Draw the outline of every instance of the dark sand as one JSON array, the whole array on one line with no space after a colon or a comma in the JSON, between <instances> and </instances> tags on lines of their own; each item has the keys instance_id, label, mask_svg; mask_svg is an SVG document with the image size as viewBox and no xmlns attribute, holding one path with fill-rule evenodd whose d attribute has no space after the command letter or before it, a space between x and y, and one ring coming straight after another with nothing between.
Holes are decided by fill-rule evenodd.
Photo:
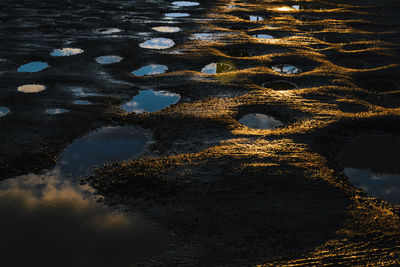
<instances>
[{"instance_id":1,"label":"dark sand","mask_svg":"<svg viewBox=\"0 0 400 267\"><path fill-rule=\"evenodd\" d=\"M400 206L370 197L349 182L343 172L345 165L338 156L348 143L368 135L398 138L400 131L400 44L400 2L387 0L377 1L334 0L320 1L250 1L242 2L218 1L201 1L200 7L184 7L172 10L169 2L149 1L5 1L0 2L0 78L1 82L0 105L12 111L0 119L0 178L4 179L53 167L59 154L68 143L91 130L104 125L136 125L152 131L155 142L146 154L135 160L107 165L87 180L104 198L105 204L141 213L175 236L174 242L159 255L143 261L143 266L264 266L356 265L391 266L400 264ZM143 87L181 94L181 101L167 109L155 113L125 114L119 106L139 93ZM245 127L237 121L248 113L262 113L280 120L286 126L273 130L256 130ZM166 50L140 49L139 44L156 37L171 38L176 45ZM166 74L138 77L129 72L149 64L168 65ZM16 70L22 65L34 61L47 62L50 67L38 73L20 73ZM208 64L218 62L234 66L233 71L205 75L200 71ZM83 53L68 57L50 57L51 51L64 47L81 48ZM285 80L297 85L297 89L283 91L261 85L278 80ZM23 84L43 84L48 88L40 93L27 94L16 91ZM272 67L288 63L302 70L299 74L287 75L274 71ZM123 56L122 62L108 65L99 65L94 58L107 55ZM191 17L171 19L177 23L165 24L164 13L187 12ZM158 26L178 26L182 31L173 33L159 33L151 29ZM122 30L113 37L95 31L102 28L118 28ZM44 110L62 107L70 112L49 116ZM95 105L73 105L74 100L89 100ZM77 96L72 93L75 87L91 94ZM276 39L259 39L251 36L259 34L271 35ZM249 16L262 16L263 21L251 21ZM217 33L213 36L195 36L196 33Z\"/></svg>"}]
</instances>

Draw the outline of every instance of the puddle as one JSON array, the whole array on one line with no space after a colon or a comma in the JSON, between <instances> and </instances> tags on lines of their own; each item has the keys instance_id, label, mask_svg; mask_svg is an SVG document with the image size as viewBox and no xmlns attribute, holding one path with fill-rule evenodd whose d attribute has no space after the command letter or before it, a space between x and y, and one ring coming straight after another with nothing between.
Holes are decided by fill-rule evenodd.
<instances>
[{"instance_id":1,"label":"puddle","mask_svg":"<svg viewBox=\"0 0 400 267\"><path fill-rule=\"evenodd\" d=\"M17 70L19 72L30 72L28 73L38 72L43 70L49 67L48 63L44 62L36 61L38 62L31 62L20 66Z\"/></svg>"},{"instance_id":2,"label":"puddle","mask_svg":"<svg viewBox=\"0 0 400 267\"><path fill-rule=\"evenodd\" d=\"M263 18L264 17L251 15L247 18L251 21L262 21L265 19Z\"/></svg>"},{"instance_id":3,"label":"puddle","mask_svg":"<svg viewBox=\"0 0 400 267\"><path fill-rule=\"evenodd\" d=\"M150 64L152 65L149 65L142 67L141 68L131 72L133 74L137 76L153 75L165 73L168 69L168 67L164 65Z\"/></svg>"},{"instance_id":4,"label":"puddle","mask_svg":"<svg viewBox=\"0 0 400 267\"><path fill-rule=\"evenodd\" d=\"M191 15L187 13L181 13L177 12L179 13L167 13L166 12L165 17L178 18L184 17L188 17Z\"/></svg>"},{"instance_id":5,"label":"puddle","mask_svg":"<svg viewBox=\"0 0 400 267\"><path fill-rule=\"evenodd\" d=\"M17 88L19 92L30 93L37 93L45 90L47 88L43 85L35 84L26 84L28 85L23 85Z\"/></svg>"},{"instance_id":6,"label":"puddle","mask_svg":"<svg viewBox=\"0 0 400 267\"><path fill-rule=\"evenodd\" d=\"M72 92L74 96L80 97L95 96L101 96L101 94L93 93L88 93L83 90L83 88L77 87L72 87L71 89L71 93Z\"/></svg>"},{"instance_id":7,"label":"puddle","mask_svg":"<svg viewBox=\"0 0 400 267\"><path fill-rule=\"evenodd\" d=\"M355 187L359 188L365 191L369 196L382 199L389 202L396 204L400 204L400 174L382 174L371 172L370 170L354 168L345 168L344 173Z\"/></svg>"},{"instance_id":8,"label":"puddle","mask_svg":"<svg viewBox=\"0 0 400 267\"><path fill-rule=\"evenodd\" d=\"M285 64L282 64L274 66L273 65L272 70L273 70L280 73L288 75L292 75L301 73L302 71L302 70L292 65Z\"/></svg>"},{"instance_id":9,"label":"puddle","mask_svg":"<svg viewBox=\"0 0 400 267\"><path fill-rule=\"evenodd\" d=\"M158 32L169 33L173 33L181 31L182 30L178 27L164 26L161 26L157 27L153 27L152 29Z\"/></svg>"},{"instance_id":10,"label":"puddle","mask_svg":"<svg viewBox=\"0 0 400 267\"><path fill-rule=\"evenodd\" d=\"M120 107L126 112L132 112L136 113L151 112L159 111L168 107L178 102L181 95L165 91L143 90L131 100Z\"/></svg>"},{"instance_id":11,"label":"puddle","mask_svg":"<svg viewBox=\"0 0 400 267\"><path fill-rule=\"evenodd\" d=\"M233 71L237 70L236 69L235 65L233 63L229 62L219 62L217 63L211 63L205 66L201 71L203 73L211 74L222 73Z\"/></svg>"},{"instance_id":12,"label":"puddle","mask_svg":"<svg viewBox=\"0 0 400 267\"><path fill-rule=\"evenodd\" d=\"M84 52L82 51L84 50L77 48L64 48L60 49L56 49L54 50L53 51L50 55L55 57L68 56L76 55Z\"/></svg>"},{"instance_id":13,"label":"puddle","mask_svg":"<svg viewBox=\"0 0 400 267\"><path fill-rule=\"evenodd\" d=\"M366 191L371 197L378 197L394 203L400 203L400 159L397 152L400 151L400 138L391 136L368 135L354 140L347 144L339 156L339 161L344 169L344 173L355 186Z\"/></svg>"},{"instance_id":14,"label":"puddle","mask_svg":"<svg viewBox=\"0 0 400 267\"><path fill-rule=\"evenodd\" d=\"M95 60L100 64L111 64L120 62L123 58L119 56L114 55L111 55L107 56L101 56L96 58Z\"/></svg>"},{"instance_id":15,"label":"puddle","mask_svg":"<svg viewBox=\"0 0 400 267\"><path fill-rule=\"evenodd\" d=\"M216 40L220 37L228 34L226 33L194 33L196 34L192 34L191 39L205 41L212 41Z\"/></svg>"},{"instance_id":16,"label":"puddle","mask_svg":"<svg viewBox=\"0 0 400 267\"><path fill-rule=\"evenodd\" d=\"M298 5L294 5L290 7L288 6L284 6L276 8L275 10L282 12L286 12L295 11L299 10L300 6Z\"/></svg>"},{"instance_id":17,"label":"puddle","mask_svg":"<svg viewBox=\"0 0 400 267\"><path fill-rule=\"evenodd\" d=\"M56 108L54 109L47 109L46 112L47 114L54 115L65 113L70 111L65 109L60 108Z\"/></svg>"},{"instance_id":18,"label":"puddle","mask_svg":"<svg viewBox=\"0 0 400 267\"><path fill-rule=\"evenodd\" d=\"M68 146L60 158L58 166L61 172L68 176L87 175L92 170L93 166L97 166L101 167L102 164L112 161L119 161L126 160L138 155L143 152L148 141L148 139L144 133L133 127L104 127L78 139Z\"/></svg>"},{"instance_id":19,"label":"puddle","mask_svg":"<svg viewBox=\"0 0 400 267\"><path fill-rule=\"evenodd\" d=\"M10 110L8 108L0 106L0 117L2 117L8 114L9 112L10 114Z\"/></svg>"},{"instance_id":20,"label":"puddle","mask_svg":"<svg viewBox=\"0 0 400 267\"><path fill-rule=\"evenodd\" d=\"M72 103L75 105L89 105L93 104L92 102L85 100L77 100Z\"/></svg>"},{"instance_id":21,"label":"puddle","mask_svg":"<svg viewBox=\"0 0 400 267\"><path fill-rule=\"evenodd\" d=\"M283 125L282 122L270 116L264 114L258 113L253 113L243 116L239 121L240 123L250 128L257 129L264 129L266 130L270 129L274 129Z\"/></svg>"},{"instance_id":22,"label":"puddle","mask_svg":"<svg viewBox=\"0 0 400 267\"><path fill-rule=\"evenodd\" d=\"M138 45L142 48L155 49L167 49L172 47L176 44L175 43L173 40L166 38L153 38L155 39L148 40Z\"/></svg>"},{"instance_id":23,"label":"puddle","mask_svg":"<svg viewBox=\"0 0 400 267\"><path fill-rule=\"evenodd\" d=\"M172 5L180 7L187 7L194 6L198 6L201 4L197 2L187 1L176 1L172 3Z\"/></svg>"},{"instance_id":24,"label":"puddle","mask_svg":"<svg viewBox=\"0 0 400 267\"><path fill-rule=\"evenodd\" d=\"M122 30L117 28L99 28L101 29L96 29L95 32L100 34L107 35L118 33L122 32Z\"/></svg>"},{"instance_id":25,"label":"puddle","mask_svg":"<svg viewBox=\"0 0 400 267\"><path fill-rule=\"evenodd\" d=\"M277 80L279 81L274 81L266 82L262 84L263 87L268 88L279 91L285 91L298 89L298 86L295 84L291 82L283 80Z\"/></svg>"},{"instance_id":26,"label":"puddle","mask_svg":"<svg viewBox=\"0 0 400 267\"><path fill-rule=\"evenodd\" d=\"M94 165L100 165L108 161L124 160L134 157L143 151L148 139L142 132L132 127L104 127L76 140L66 148L55 168L39 175L29 174L2 181L0 185L0 212L2 216L2 226L0 232L2 239L0 246L2 253L2 261L13 263L7 266L129 266L145 258L145 254L159 254L168 244L169 236L163 231L137 214L112 212L94 198L92 189L86 185L81 186L75 174L85 174L90 172ZM21 250L25 256L21 258Z\"/></svg>"},{"instance_id":27,"label":"puddle","mask_svg":"<svg viewBox=\"0 0 400 267\"><path fill-rule=\"evenodd\" d=\"M252 37L260 39L273 39L274 37L270 35L266 34L255 34L257 35L252 35Z\"/></svg>"}]
</instances>

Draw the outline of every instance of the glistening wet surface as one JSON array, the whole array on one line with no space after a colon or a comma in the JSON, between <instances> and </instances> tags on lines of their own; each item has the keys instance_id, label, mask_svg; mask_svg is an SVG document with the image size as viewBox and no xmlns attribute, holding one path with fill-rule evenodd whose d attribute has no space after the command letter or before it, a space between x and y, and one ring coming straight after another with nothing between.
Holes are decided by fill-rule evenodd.
<instances>
[{"instance_id":1,"label":"glistening wet surface","mask_svg":"<svg viewBox=\"0 0 400 267\"><path fill-rule=\"evenodd\" d=\"M65 113L69 112L69 110L61 108L54 108L50 109L46 109L46 111L45 111L47 114L54 115Z\"/></svg>"},{"instance_id":2,"label":"glistening wet surface","mask_svg":"<svg viewBox=\"0 0 400 267\"><path fill-rule=\"evenodd\" d=\"M2 215L2 226L0 230L2 237L0 247L3 253L3 262L8 262L7 266L48 266L52 265L63 266L126 266L136 263L152 254L161 252L168 243L168 235L159 228L139 215L131 213L112 212L97 200L93 194L93 189L86 185L79 185L78 175L88 174L94 166L110 161L126 160L143 152L148 138L143 132L133 127L104 127L76 140L66 148L60 157L55 168L38 175L29 174L2 181L0 185L0 211ZM19 256L22 250L25 257Z\"/></svg>"},{"instance_id":3,"label":"glistening wet surface","mask_svg":"<svg viewBox=\"0 0 400 267\"><path fill-rule=\"evenodd\" d=\"M124 111L127 112L141 113L146 112L152 112L159 111L168 107L178 102L180 98L179 94L169 92L165 91L145 90L141 90L137 96L136 96L130 101L126 103L121 106Z\"/></svg>"},{"instance_id":4,"label":"glistening wet surface","mask_svg":"<svg viewBox=\"0 0 400 267\"><path fill-rule=\"evenodd\" d=\"M400 264L399 204L380 196L372 197L347 179L348 169L374 182L383 174L384 184L372 183L368 189L393 190L390 184L400 172L376 168L390 161L372 161L367 164L343 166L336 157L352 139L369 134L398 136L400 131L399 47L400 41L400 2L392 0L256 1L190 0L178 2L197 2L201 5L173 4L179 0L163 1L159 0L139 1L131 0L61 1L1 0L0 5L0 105L12 111L0 119L0 180L53 168L57 157L70 142L90 130L106 125L140 125L154 132L154 142L145 156L105 165L88 179L90 186L85 191L97 190L106 204L114 208L122 207L142 214L175 235L178 241L166 249L166 253L144 261L137 266L311 266L315 265L380 266L395 266ZM67 266L98 266L97 260L108 266L131 265L103 261L109 255L103 247L110 238L98 236L99 251L86 254L89 263L70 262L70 257L84 253L69 241L67 248L54 252L45 244L57 244L57 236L25 243L33 249L32 256L24 245L22 235L33 235L37 228L27 213L12 222L20 228L15 235L23 251L12 245L18 266L33 265L22 260L43 258L41 266L55 266L52 255L67 262ZM180 96L182 100L157 112L124 112L121 106L147 88L158 92L169 91ZM272 116L285 124L270 131L251 128L237 122L242 116L256 113ZM150 64L168 65L168 71L160 75L138 76L130 73ZM50 67L38 72L21 73L16 70L26 62L48 62ZM85 52L67 57L51 57L53 49L76 48ZM116 54L124 59L117 64L101 65L94 58ZM31 94L16 89L21 85L45 85L47 90ZM140 48L141 44L154 38L167 38L174 42L174 46L149 43L150 48ZM35 188L52 188L50 178L41 183L34 178L31 182ZM50 108L65 108L71 112L52 116L44 112ZM121 251L137 248L121 238ZM231 62L222 71L218 73L218 62ZM75 105L74 100L89 101L94 105ZM116 261L122 257L110 247L110 254ZM272 35L273 40L252 37L261 34ZM90 232L84 223L75 232ZM12 266L4 256L0 266ZM206 70L212 74L201 73L202 68L213 63ZM86 244L84 238L72 236L80 243ZM10 213L2 212L0 216L2 220ZM59 197L65 195L62 190L55 193ZM59 214L55 207L49 214ZM377 140L363 145L368 148ZM78 201L70 205L80 207ZM141 104L132 100L132 106ZM91 235L86 240L97 239Z\"/></svg>"}]
</instances>

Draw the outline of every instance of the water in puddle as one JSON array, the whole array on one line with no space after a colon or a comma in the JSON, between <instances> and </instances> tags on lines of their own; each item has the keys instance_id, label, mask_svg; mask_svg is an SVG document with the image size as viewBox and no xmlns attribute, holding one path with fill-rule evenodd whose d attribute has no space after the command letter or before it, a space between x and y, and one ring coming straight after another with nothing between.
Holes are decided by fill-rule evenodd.
<instances>
[{"instance_id":1,"label":"water in puddle","mask_svg":"<svg viewBox=\"0 0 400 267\"><path fill-rule=\"evenodd\" d=\"M175 43L173 40L166 38L155 38L146 41L138 45L143 48L154 49L167 49L172 47L176 44Z\"/></svg>"},{"instance_id":2,"label":"water in puddle","mask_svg":"<svg viewBox=\"0 0 400 267\"><path fill-rule=\"evenodd\" d=\"M116 28L99 28L101 29L96 29L95 32L100 34L107 35L118 33L119 33L123 30Z\"/></svg>"},{"instance_id":3,"label":"water in puddle","mask_svg":"<svg viewBox=\"0 0 400 267\"><path fill-rule=\"evenodd\" d=\"M201 4L197 2L187 1L176 1L172 3L172 5L182 7L197 6Z\"/></svg>"},{"instance_id":4,"label":"water in puddle","mask_svg":"<svg viewBox=\"0 0 400 267\"><path fill-rule=\"evenodd\" d=\"M176 13L167 13L166 12L165 17L175 18L188 17L191 15L188 13L182 13L178 12Z\"/></svg>"},{"instance_id":5,"label":"water in puddle","mask_svg":"<svg viewBox=\"0 0 400 267\"><path fill-rule=\"evenodd\" d=\"M252 37L260 39L273 39L274 37L270 35L266 34L255 34L257 35L252 35Z\"/></svg>"},{"instance_id":6,"label":"water in puddle","mask_svg":"<svg viewBox=\"0 0 400 267\"><path fill-rule=\"evenodd\" d=\"M272 67L272 71L273 70L280 73L288 75L298 74L302 72L302 70L292 65L284 64L279 64L281 65L276 65Z\"/></svg>"},{"instance_id":7,"label":"water in puddle","mask_svg":"<svg viewBox=\"0 0 400 267\"><path fill-rule=\"evenodd\" d=\"M54 115L65 113L70 111L65 109L59 108L55 108L53 109L48 109L45 111L47 114Z\"/></svg>"},{"instance_id":8,"label":"water in puddle","mask_svg":"<svg viewBox=\"0 0 400 267\"><path fill-rule=\"evenodd\" d=\"M68 56L76 55L84 52L82 51L84 50L77 48L64 48L60 49L56 49L54 50L53 51L50 55L55 57Z\"/></svg>"},{"instance_id":9,"label":"water in puddle","mask_svg":"<svg viewBox=\"0 0 400 267\"><path fill-rule=\"evenodd\" d=\"M400 204L400 159L397 152L400 150L400 138L392 136L369 135L354 140L347 144L339 156L339 161L344 169L344 173L353 185L365 191L369 196L379 198L396 204Z\"/></svg>"},{"instance_id":10,"label":"water in puddle","mask_svg":"<svg viewBox=\"0 0 400 267\"><path fill-rule=\"evenodd\" d=\"M37 93L45 90L47 88L43 85L37 84L26 84L28 85L23 85L17 88L19 92L30 93Z\"/></svg>"},{"instance_id":11,"label":"water in puddle","mask_svg":"<svg viewBox=\"0 0 400 267\"><path fill-rule=\"evenodd\" d=\"M265 19L263 17L259 16L250 15L249 18L250 21L262 21Z\"/></svg>"},{"instance_id":12,"label":"water in puddle","mask_svg":"<svg viewBox=\"0 0 400 267\"><path fill-rule=\"evenodd\" d=\"M218 38L222 36L227 35L227 33L194 33L193 35L192 33L191 39L205 41L214 41L218 39Z\"/></svg>"},{"instance_id":13,"label":"water in puddle","mask_svg":"<svg viewBox=\"0 0 400 267\"><path fill-rule=\"evenodd\" d=\"M2 117L8 114L10 111L8 108L0 106L0 117Z\"/></svg>"},{"instance_id":14,"label":"water in puddle","mask_svg":"<svg viewBox=\"0 0 400 267\"><path fill-rule=\"evenodd\" d=\"M28 73L38 72L43 70L49 67L49 66L46 62L42 62L38 61L36 62L31 62L20 66L17 70L19 72L30 72Z\"/></svg>"},{"instance_id":15,"label":"water in puddle","mask_svg":"<svg viewBox=\"0 0 400 267\"><path fill-rule=\"evenodd\" d=\"M101 56L96 58L95 60L100 64L111 64L120 62L123 58L119 56L114 55L111 55L107 56Z\"/></svg>"},{"instance_id":16,"label":"water in puddle","mask_svg":"<svg viewBox=\"0 0 400 267\"><path fill-rule=\"evenodd\" d=\"M165 91L143 90L131 100L121 106L124 111L127 112L141 113L146 112L152 112L159 111L168 107L178 102L181 95Z\"/></svg>"},{"instance_id":17,"label":"water in puddle","mask_svg":"<svg viewBox=\"0 0 400 267\"><path fill-rule=\"evenodd\" d=\"M136 70L131 72L133 74L137 76L153 75L165 73L168 69L168 67L164 65L151 64L140 68Z\"/></svg>"},{"instance_id":18,"label":"water in puddle","mask_svg":"<svg viewBox=\"0 0 400 267\"><path fill-rule=\"evenodd\" d=\"M298 5L294 5L290 7L288 6L284 6L276 8L275 10L279 11L284 12L296 11L299 10L300 6Z\"/></svg>"},{"instance_id":19,"label":"water in puddle","mask_svg":"<svg viewBox=\"0 0 400 267\"><path fill-rule=\"evenodd\" d=\"M217 63L211 63L205 66L201 71L201 72L209 74L223 73L237 70L234 64L230 62L219 62Z\"/></svg>"},{"instance_id":20,"label":"water in puddle","mask_svg":"<svg viewBox=\"0 0 400 267\"><path fill-rule=\"evenodd\" d=\"M270 129L274 129L283 125L282 122L270 116L264 114L258 113L253 113L243 116L239 121L240 123L250 128L257 129L263 129L267 130Z\"/></svg>"},{"instance_id":21,"label":"water in puddle","mask_svg":"<svg viewBox=\"0 0 400 267\"><path fill-rule=\"evenodd\" d=\"M29 174L2 181L0 185L0 212L2 216L2 225L0 232L2 239L0 246L2 253L2 262L7 266L129 266L143 259L144 255L160 253L168 243L169 238L165 232L150 223L137 214L112 212L103 205L97 202L93 195L93 190L87 185L81 186L75 174L88 174L94 165L100 165L107 161L125 160L135 156L144 151L148 138L140 131L132 127L105 127L78 139L66 148L55 168L39 175Z\"/></svg>"},{"instance_id":22,"label":"water in puddle","mask_svg":"<svg viewBox=\"0 0 400 267\"><path fill-rule=\"evenodd\" d=\"M80 97L95 96L100 96L100 94L94 93L88 93L83 90L83 88L77 87L72 87L71 89L71 93L72 92L74 96Z\"/></svg>"},{"instance_id":23,"label":"water in puddle","mask_svg":"<svg viewBox=\"0 0 400 267\"><path fill-rule=\"evenodd\" d=\"M72 103L75 105L89 105L93 104L92 102L85 100L77 100Z\"/></svg>"},{"instance_id":24,"label":"water in puddle","mask_svg":"<svg viewBox=\"0 0 400 267\"><path fill-rule=\"evenodd\" d=\"M295 84L291 82L283 80L277 80L279 81L274 81L266 82L262 84L263 87L268 88L279 91L284 91L298 89L298 86Z\"/></svg>"},{"instance_id":25,"label":"water in puddle","mask_svg":"<svg viewBox=\"0 0 400 267\"><path fill-rule=\"evenodd\" d=\"M161 26L157 27L153 27L152 29L158 32L169 33L173 33L181 31L182 30L178 27L166 26Z\"/></svg>"},{"instance_id":26,"label":"water in puddle","mask_svg":"<svg viewBox=\"0 0 400 267\"><path fill-rule=\"evenodd\" d=\"M345 168L344 173L355 187L359 188L365 191L369 196L382 199L389 202L396 204L400 204L400 174L381 174L372 172L367 169L349 168Z\"/></svg>"}]
</instances>

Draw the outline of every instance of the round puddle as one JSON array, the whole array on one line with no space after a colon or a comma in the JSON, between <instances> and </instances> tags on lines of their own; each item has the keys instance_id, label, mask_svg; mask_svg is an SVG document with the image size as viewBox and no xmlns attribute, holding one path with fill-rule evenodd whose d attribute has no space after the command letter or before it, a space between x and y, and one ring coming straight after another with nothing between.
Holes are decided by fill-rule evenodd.
<instances>
[{"instance_id":1,"label":"round puddle","mask_svg":"<svg viewBox=\"0 0 400 267\"><path fill-rule=\"evenodd\" d=\"M270 35L266 34L255 34L257 35L252 35L252 37L259 39L273 39L274 37Z\"/></svg>"},{"instance_id":2,"label":"round puddle","mask_svg":"<svg viewBox=\"0 0 400 267\"><path fill-rule=\"evenodd\" d=\"M250 15L249 17L248 15L248 20L253 21L262 21L265 19L263 17L259 16Z\"/></svg>"},{"instance_id":3,"label":"round puddle","mask_svg":"<svg viewBox=\"0 0 400 267\"><path fill-rule=\"evenodd\" d=\"M178 27L164 26L161 26L157 27L153 27L152 29L158 32L169 33L173 33L181 31L182 30Z\"/></svg>"},{"instance_id":4,"label":"round puddle","mask_svg":"<svg viewBox=\"0 0 400 267\"><path fill-rule=\"evenodd\" d=\"M76 55L84 52L82 51L84 50L77 48L64 48L60 49L57 49L53 50L53 52L49 55L56 57L69 56Z\"/></svg>"},{"instance_id":5,"label":"round puddle","mask_svg":"<svg viewBox=\"0 0 400 267\"><path fill-rule=\"evenodd\" d=\"M168 67L164 65L151 64L140 68L136 70L131 72L133 74L137 76L140 76L153 75L165 73L168 69Z\"/></svg>"},{"instance_id":6,"label":"round puddle","mask_svg":"<svg viewBox=\"0 0 400 267\"><path fill-rule=\"evenodd\" d=\"M142 48L153 49L159 49L157 50L163 49L167 49L172 47L176 44L175 43L173 40L166 38L153 38L155 39L148 40L138 45Z\"/></svg>"},{"instance_id":7,"label":"round puddle","mask_svg":"<svg viewBox=\"0 0 400 267\"><path fill-rule=\"evenodd\" d=\"M93 104L92 102L85 100L77 100L72 103L75 105L89 105Z\"/></svg>"},{"instance_id":8,"label":"round puddle","mask_svg":"<svg viewBox=\"0 0 400 267\"><path fill-rule=\"evenodd\" d=\"M179 13L167 13L166 12L165 17L175 18L188 17L191 15L188 13L181 13L177 12Z\"/></svg>"},{"instance_id":9,"label":"round puddle","mask_svg":"<svg viewBox=\"0 0 400 267\"><path fill-rule=\"evenodd\" d=\"M194 6L198 6L201 4L197 2L187 1L176 1L172 3L172 5L180 7L187 7Z\"/></svg>"},{"instance_id":10,"label":"round puddle","mask_svg":"<svg viewBox=\"0 0 400 267\"><path fill-rule=\"evenodd\" d=\"M142 90L139 94L135 96L132 100L122 105L121 108L126 112L132 112L136 113L151 112L159 111L168 107L178 102L180 98L180 95L166 91Z\"/></svg>"},{"instance_id":11,"label":"round puddle","mask_svg":"<svg viewBox=\"0 0 400 267\"><path fill-rule=\"evenodd\" d=\"M272 81L263 83L262 85L264 88L268 88L279 91L285 91L298 89L298 86L295 84L291 82L283 80L279 80L277 81Z\"/></svg>"},{"instance_id":12,"label":"round puddle","mask_svg":"<svg viewBox=\"0 0 400 267\"><path fill-rule=\"evenodd\" d=\"M120 62L123 58L119 56L113 55L110 55L106 56L101 56L96 58L95 60L100 64L111 64Z\"/></svg>"},{"instance_id":13,"label":"round puddle","mask_svg":"<svg viewBox=\"0 0 400 267\"><path fill-rule=\"evenodd\" d=\"M37 93L45 90L47 88L43 85L35 84L26 84L28 85L23 85L18 87L18 91L20 92L27 93Z\"/></svg>"},{"instance_id":14,"label":"round puddle","mask_svg":"<svg viewBox=\"0 0 400 267\"><path fill-rule=\"evenodd\" d=\"M99 28L101 29L96 29L95 32L100 34L107 35L118 33L122 32L122 30L117 28Z\"/></svg>"},{"instance_id":15,"label":"round puddle","mask_svg":"<svg viewBox=\"0 0 400 267\"><path fill-rule=\"evenodd\" d=\"M230 62L219 62L217 63L211 63L205 66L201 71L202 73L211 74L223 73L237 70L234 64Z\"/></svg>"},{"instance_id":16,"label":"round puddle","mask_svg":"<svg viewBox=\"0 0 400 267\"><path fill-rule=\"evenodd\" d=\"M46 112L47 114L54 115L65 113L70 111L65 109L60 108L56 108L54 109L47 109Z\"/></svg>"},{"instance_id":17,"label":"round puddle","mask_svg":"<svg viewBox=\"0 0 400 267\"><path fill-rule=\"evenodd\" d=\"M0 106L0 117L2 117L8 114L9 112L10 114L10 110L8 108Z\"/></svg>"},{"instance_id":18,"label":"round puddle","mask_svg":"<svg viewBox=\"0 0 400 267\"><path fill-rule=\"evenodd\" d=\"M118 127L104 127L76 140L66 148L64 153L62 154L58 165L62 172L68 175L85 175L89 173L95 165L96 166L100 167L107 162L127 160L143 152L148 141L148 137L141 131L133 127Z\"/></svg>"},{"instance_id":19,"label":"round puddle","mask_svg":"<svg viewBox=\"0 0 400 267\"><path fill-rule=\"evenodd\" d=\"M299 74L303 71L301 69L296 67L296 66L285 64L282 64L278 65L272 66L272 70L273 70L282 74L290 75Z\"/></svg>"},{"instance_id":20,"label":"round puddle","mask_svg":"<svg viewBox=\"0 0 400 267\"><path fill-rule=\"evenodd\" d=\"M257 129L263 129L265 130L274 129L283 125L282 122L270 116L264 114L258 113L252 113L244 116L239 120L240 123L250 128Z\"/></svg>"},{"instance_id":21,"label":"round puddle","mask_svg":"<svg viewBox=\"0 0 400 267\"><path fill-rule=\"evenodd\" d=\"M354 140L347 144L339 156L339 161L344 169L344 173L354 186L363 190L370 196L379 198L396 204L400 204L400 159L398 156L400 149L400 137L377 136L371 135Z\"/></svg>"},{"instance_id":22,"label":"round puddle","mask_svg":"<svg viewBox=\"0 0 400 267\"><path fill-rule=\"evenodd\" d=\"M19 72L30 72L28 73L38 72L43 70L49 67L49 65L45 62L35 61L37 62L31 62L20 66L17 70Z\"/></svg>"}]
</instances>

